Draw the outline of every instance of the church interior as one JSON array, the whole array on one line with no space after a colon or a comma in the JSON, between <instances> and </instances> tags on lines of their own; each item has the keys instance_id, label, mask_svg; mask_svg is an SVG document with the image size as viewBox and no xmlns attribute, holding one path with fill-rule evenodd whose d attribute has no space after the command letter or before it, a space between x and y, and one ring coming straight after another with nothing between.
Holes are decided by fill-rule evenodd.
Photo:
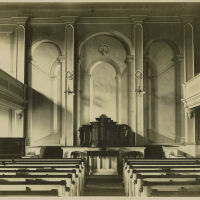
<instances>
[{"instance_id":1,"label":"church interior","mask_svg":"<svg viewBox=\"0 0 200 200\"><path fill-rule=\"evenodd\" d=\"M47 3L37 2L11 2L0 2L0 9L0 192L0 196L57 196L61 197L72 196L126 196L133 197L200 196L200 51L200 3L190 2L117 2L101 3L87 2L51 2Z\"/></svg>"}]
</instances>

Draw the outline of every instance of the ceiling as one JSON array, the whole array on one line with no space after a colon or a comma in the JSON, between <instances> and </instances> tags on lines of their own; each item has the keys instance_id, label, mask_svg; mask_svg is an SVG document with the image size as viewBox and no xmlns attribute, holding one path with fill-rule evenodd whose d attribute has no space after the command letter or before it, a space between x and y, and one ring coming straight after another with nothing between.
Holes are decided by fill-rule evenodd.
<instances>
[{"instance_id":1,"label":"ceiling","mask_svg":"<svg viewBox=\"0 0 200 200\"><path fill-rule=\"evenodd\" d=\"M141 3L137 2L127 3L118 2L112 3L111 2L107 3L103 2L99 3L55 3L56 2L43 3L39 2L35 3L31 2L27 3L21 2L22 3L9 2L11 3L6 3L0 2L0 17L9 17L13 16L18 17L18 16L41 17L51 17L68 16L91 17L127 17L130 15L136 15L159 16L168 16L193 15L198 16L200 13L200 3L198 2L188 3L190 2L174 2L170 3L162 2L145 2Z\"/></svg>"}]
</instances>

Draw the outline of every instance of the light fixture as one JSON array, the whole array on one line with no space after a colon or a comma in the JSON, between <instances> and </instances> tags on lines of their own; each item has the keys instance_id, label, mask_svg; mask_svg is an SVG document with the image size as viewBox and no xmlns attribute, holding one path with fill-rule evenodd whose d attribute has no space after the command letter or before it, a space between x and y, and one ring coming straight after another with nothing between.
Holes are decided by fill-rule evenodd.
<instances>
[{"instance_id":1,"label":"light fixture","mask_svg":"<svg viewBox=\"0 0 200 200\"><path fill-rule=\"evenodd\" d=\"M72 71L67 71L66 74L66 79L69 80L73 80L74 78L74 72L73 71L71 72Z\"/></svg>"},{"instance_id":2,"label":"light fixture","mask_svg":"<svg viewBox=\"0 0 200 200\"><path fill-rule=\"evenodd\" d=\"M63 93L67 93L68 95L72 95L70 94L75 95L74 91L72 91L68 86L68 89Z\"/></svg>"},{"instance_id":3,"label":"light fixture","mask_svg":"<svg viewBox=\"0 0 200 200\"><path fill-rule=\"evenodd\" d=\"M143 78L143 76L142 72L138 70L138 71L135 72L135 74L136 80L137 78L139 83L138 84L138 89L137 89L134 91L140 95L141 94L145 94L145 90L144 92L140 87L140 84Z\"/></svg>"}]
</instances>

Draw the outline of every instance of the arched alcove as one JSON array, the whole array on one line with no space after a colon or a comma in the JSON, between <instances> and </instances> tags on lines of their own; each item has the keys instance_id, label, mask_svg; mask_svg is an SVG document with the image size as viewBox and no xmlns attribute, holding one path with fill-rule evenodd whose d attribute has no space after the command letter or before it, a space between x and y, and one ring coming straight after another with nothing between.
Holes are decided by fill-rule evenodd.
<instances>
[{"instance_id":1,"label":"arched alcove","mask_svg":"<svg viewBox=\"0 0 200 200\"><path fill-rule=\"evenodd\" d=\"M117 84L116 76L116 72L113 66L110 64L106 62L100 62L95 65L95 66L91 72L90 89L90 115L91 113L90 120L92 121L94 120L102 114L105 114L115 121L117 120L117 92L118 94L117 88L118 82Z\"/></svg>"},{"instance_id":2,"label":"arched alcove","mask_svg":"<svg viewBox=\"0 0 200 200\"><path fill-rule=\"evenodd\" d=\"M77 126L78 129L82 124L86 124L93 120L97 117L102 114L106 114L114 120L120 123L128 123L128 105L127 98L122 98L122 87L124 96L128 97L128 69L126 61L127 55L127 49L121 41L121 40L116 38L111 35L102 34L98 34L93 37L89 37L89 39L85 41L81 48L80 56L81 60L80 69L80 78L78 77L80 84L80 98L77 102L79 103L81 112L77 114L80 121ZM123 114L122 111L122 104L123 106ZM101 50L105 50L105 52Z\"/></svg>"},{"instance_id":3,"label":"arched alcove","mask_svg":"<svg viewBox=\"0 0 200 200\"><path fill-rule=\"evenodd\" d=\"M178 111L179 107L177 106L179 101L177 93L177 84L178 84L177 71L178 66L174 59L178 52L173 43L166 40L157 40L151 42L146 49L145 56L145 66L144 70L145 76L145 87L146 93L145 97L146 109L146 121L147 133L148 139L150 143L160 143L171 144L176 142L176 137L178 129L179 129L177 121L178 115Z\"/></svg>"},{"instance_id":4,"label":"arched alcove","mask_svg":"<svg viewBox=\"0 0 200 200\"><path fill-rule=\"evenodd\" d=\"M32 78L32 139L35 144L40 145L55 145L59 143L61 136L61 74L61 64L58 59L61 51L55 43L51 41L42 41L37 43L33 45L32 50L32 60L31 64L32 74L31 80Z\"/></svg>"}]
</instances>

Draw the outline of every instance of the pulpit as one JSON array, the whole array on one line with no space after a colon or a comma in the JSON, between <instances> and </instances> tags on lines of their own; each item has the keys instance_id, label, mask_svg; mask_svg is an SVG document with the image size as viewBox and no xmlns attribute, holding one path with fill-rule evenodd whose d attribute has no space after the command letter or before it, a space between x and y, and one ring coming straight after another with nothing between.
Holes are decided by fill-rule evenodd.
<instances>
[{"instance_id":1,"label":"pulpit","mask_svg":"<svg viewBox=\"0 0 200 200\"><path fill-rule=\"evenodd\" d=\"M98 118L95 119L97 120L89 123L91 124L84 125L79 129L80 133L80 142L81 146L88 147L99 147L103 148L110 147L114 147L127 146L125 147L135 146L135 135L131 130L131 129L128 125L124 124L117 124L117 122L114 122L110 117L109 119L106 115L102 115Z\"/></svg>"},{"instance_id":2,"label":"pulpit","mask_svg":"<svg viewBox=\"0 0 200 200\"><path fill-rule=\"evenodd\" d=\"M88 173L97 175L101 174L104 175L108 174L111 175L118 174L120 170L119 169L119 163L121 163L122 152L118 149L125 147L135 147L135 135L129 126L125 124L119 124L110 118L103 114L98 118L96 120L84 125L79 129L80 133L80 141L81 147L98 148L98 150L87 151L87 159L89 170L88 168Z\"/></svg>"}]
</instances>

